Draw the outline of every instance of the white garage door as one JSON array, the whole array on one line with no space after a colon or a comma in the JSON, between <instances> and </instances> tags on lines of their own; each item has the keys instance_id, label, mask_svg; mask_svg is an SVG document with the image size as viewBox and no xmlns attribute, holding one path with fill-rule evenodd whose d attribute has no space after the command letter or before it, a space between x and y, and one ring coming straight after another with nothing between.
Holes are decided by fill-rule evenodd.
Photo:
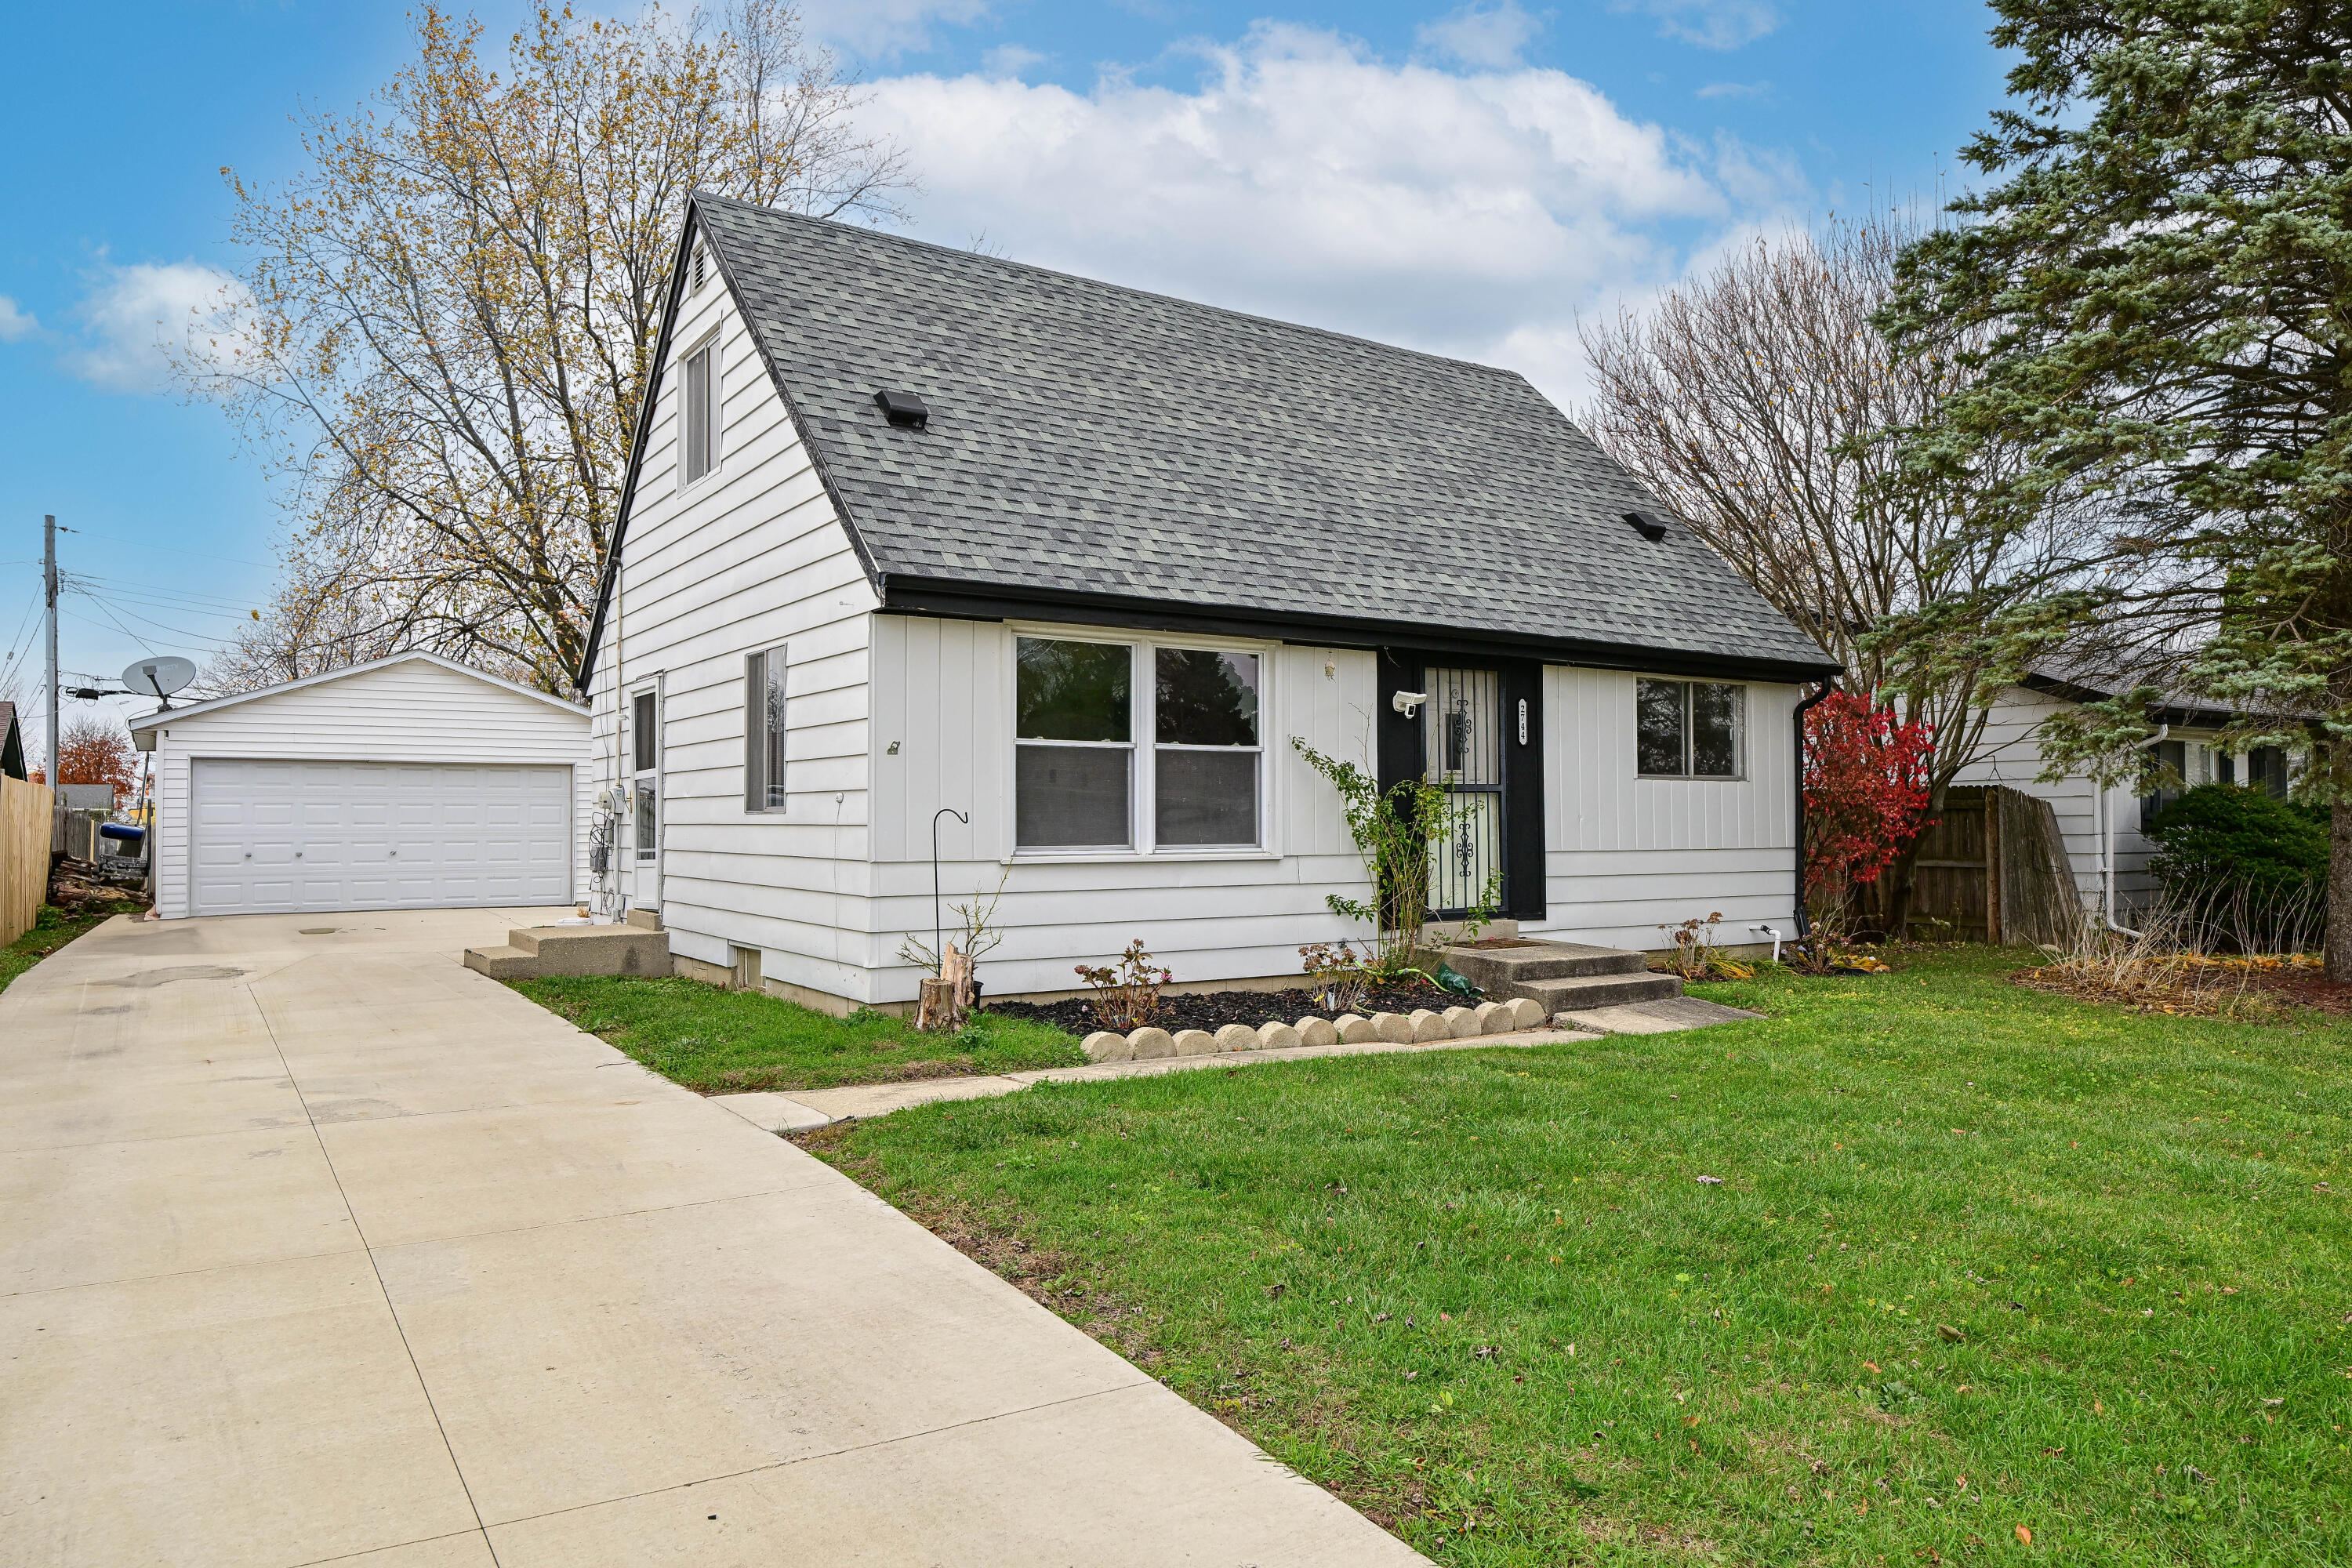
<instances>
[{"instance_id":1,"label":"white garage door","mask_svg":"<svg viewBox=\"0 0 2352 1568\"><path fill-rule=\"evenodd\" d=\"M560 904L571 900L571 770L565 767L200 759L193 763L192 912L199 915L402 908Z\"/></svg>"}]
</instances>

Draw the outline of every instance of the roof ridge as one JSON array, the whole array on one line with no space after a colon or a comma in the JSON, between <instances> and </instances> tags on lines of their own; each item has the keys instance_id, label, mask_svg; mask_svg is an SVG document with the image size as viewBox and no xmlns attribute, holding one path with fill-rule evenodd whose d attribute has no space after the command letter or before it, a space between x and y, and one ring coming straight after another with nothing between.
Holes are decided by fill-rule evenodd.
<instances>
[{"instance_id":1,"label":"roof ridge","mask_svg":"<svg viewBox=\"0 0 2352 1568\"><path fill-rule=\"evenodd\" d=\"M1366 336L1240 310L1003 257L995 257L925 239L698 190L688 198L695 204L722 205L761 216L831 229L978 263L1081 284L1119 294L1160 301L1199 312L1334 340L1526 383L1523 373L1477 361L1416 349Z\"/></svg>"}]
</instances>

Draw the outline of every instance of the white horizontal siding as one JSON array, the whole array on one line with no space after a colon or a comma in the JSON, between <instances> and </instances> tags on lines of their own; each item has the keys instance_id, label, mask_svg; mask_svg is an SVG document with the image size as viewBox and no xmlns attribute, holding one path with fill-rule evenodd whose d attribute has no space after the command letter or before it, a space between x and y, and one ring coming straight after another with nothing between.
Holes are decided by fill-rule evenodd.
<instances>
[{"instance_id":1,"label":"white horizontal siding","mask_svg":"<svg viewBox=\"0 0 2352 1568\"><path fill-rule=\"evenodd\" d=\"M724 966L737 946L761 950L764 976L842 995L861 995L866 950L868 614L877 602L826 492L724 286L715 280L684 304L673 344L690 349L719 334L720 451L719 468L681 495L676 463L680 377L666 374L642 464L612 615L592 683L600 778L625 782L618 706L645 681L661 694L661 851L656 871L635 861L624 823L608 886L619 904L658 910L677 953ZM787 647L786 808L780 813L745 809L745 658L781 644Z\"/></svg>"},{"instance_id":2,"label":"white horizontal siding","mask_svg":"<svg viewBox=\"0 0 2352 1568\"><path fill-rule=\"evenodd\" d=\"M1548 914L1523 928L1562 939L1645 950L1668 945L1660 927L1720 911L1723 942L1755 942L1747 925L1771 921L1786 929L1793 917L1795 865L1793 717L1796 688L1761 683L1746 686L1743 778L1736 780L1642 779L1635 765L1635 674L1550 666L1544 670Z\"/></svg>"},{"instance_id":3,"label":"white horizontal siding","mask_svg":"<svg viewBox=\"0 0 2352 1568\"><path fill-rule=\"evenodd\" d=\"M197 757L322 761L560 764L573 768L574 824L585 824L593 774L588 764L588 715L425 660L414 659L263 695L186 718L161 715L154 722L159 841L156 853L157 904L163 918L182 918L189 912L189 818L194 762ZM583 834L575 834L573 888L587 887Z\"/></svg>"},{"instance_id":4,"label":"white horizontal siding","mask_svg":"<svg viewBox=\"0 0 2352 1568\"><path fill-rule=\"evenodd\" d=\"M919 973L895 956L908 932L931 940L931 823L941 806L969 814L969 826L950 816L940 821L940 884L949 905L1004 886L996 922L1006 940L982 961L983 982L997 994L1074 988L1076 964L1105 964L1137 939L1184 984L1299 973L1298 945L1361 933L1328 912L1327 895L1365 896L1369 887L1345 831L1335 792L1291 750L1291 737L1370 769L1375 674L1370 653L1236 642L1262 658L1261 731L1267 751L1263 852L1250 854L1179 852L1081 858L1013 853L1013 627L885 615L875 617L874 892L869 952L876 1001L911 999ZM1104 630L1071 627L1067 635L1102 638ZM1201 646L1201 641L1171 635L1167 646ZM1150 747L1139 746L1137 766L1149 766Z\"/></svg>"}]
</instances>

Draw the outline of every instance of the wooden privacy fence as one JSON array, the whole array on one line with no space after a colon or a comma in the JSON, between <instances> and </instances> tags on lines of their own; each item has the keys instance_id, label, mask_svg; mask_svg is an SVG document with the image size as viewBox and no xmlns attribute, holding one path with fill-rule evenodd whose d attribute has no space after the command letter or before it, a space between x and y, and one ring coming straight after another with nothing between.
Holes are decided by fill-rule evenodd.
<instances>
[{"instance_id":1,"label":"wooden privacy fence","mask_svg":"<svg viewBox=\"0 0 2352 1568\"><path fill-rule=\"evenodd\" d=\"M2072 944L2084 918L2054 812L2048 800L2002 786L1952 786L1937 822L1922 836L1916 857L1908 919L1915 937L2022 944Z\"/></svg>"},{"instance_id":2,"label":"wooden privacy fence","mask_svg":"<svg viewBox=\"0 0 2352 1568\"><path fill-rule=\"evenodd\" d=\"M32 927L47 894L53 829L53 792L49 787L0 775L0 944L9 943Z\"/></svg>"}]
</instances>

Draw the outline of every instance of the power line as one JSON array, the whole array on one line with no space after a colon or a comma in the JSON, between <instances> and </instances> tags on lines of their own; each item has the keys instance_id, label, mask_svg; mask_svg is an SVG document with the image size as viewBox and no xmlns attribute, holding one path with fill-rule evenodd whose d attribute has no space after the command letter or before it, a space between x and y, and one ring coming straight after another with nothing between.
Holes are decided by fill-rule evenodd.
<instances>
[{"instance_id":1,"label":"power line","mask_svg":"<svg viewBox=\"0 0 2352 1568\"><path fill-rule=\"evenodd\" d=\"M142 551L159 550L199 559L226 562L274 570L280 563L257 562L244 558L227 556L217 552L194 551L89 532L84 530L75 530L81 537L107 542Z\"/></svg>"}]
</instances>

